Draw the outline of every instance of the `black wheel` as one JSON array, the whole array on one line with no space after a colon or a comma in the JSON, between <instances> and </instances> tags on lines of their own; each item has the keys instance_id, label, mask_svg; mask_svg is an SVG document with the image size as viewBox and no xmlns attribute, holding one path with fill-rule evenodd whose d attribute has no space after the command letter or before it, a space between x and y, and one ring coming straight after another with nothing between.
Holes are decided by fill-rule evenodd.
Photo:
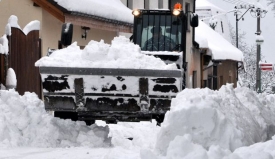
<instances>
[{"instance_id":1,"label":"black wheel","mask_svg":"<svg viewBox=\"0 0 275 159\"><path fill-rule=\"evenodd\" d=\"M77 121L78 119L78 114L75 112L69 112L59 111L55 111L54 113L54 117L57 117L63 119L71 119L73 121Z\"/></svg>"}]
</instances>

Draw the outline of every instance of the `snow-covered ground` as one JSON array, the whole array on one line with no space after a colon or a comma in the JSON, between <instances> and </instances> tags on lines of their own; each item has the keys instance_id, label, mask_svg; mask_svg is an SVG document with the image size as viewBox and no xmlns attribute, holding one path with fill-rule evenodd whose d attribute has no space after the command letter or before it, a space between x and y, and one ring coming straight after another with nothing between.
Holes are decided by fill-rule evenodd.
<instances>
[{"instance_id":1,"label":"snow-covered ground","mask_svg":"<svg viewBox=\"0 0 275 159\"><path fill-rule=\"evenodd\" d=\"M271 138L275 133L275 95L258 94L246 88L232 88L232 85L228 84L217 91L206 89L186 89L178 94L176 98L172 100L171 111L167 112L165 119L161 127L156 126L156 122L124 123L119 123L115 125L107 125L102 121L97 121L93 126L85 126L84 122L76 122L55 118L49 113L44 110L43 102L33 93L26 92L22 97L14 90L7 91L1 89L0 96L0 158L18 158L23 159L44 158L51 159L56 158L63 159L74 158L124 159L122 158L145 159L165 159L163 158L180 159L186 158L195 159L220 159L224 158L229 159L246 159L251 158L260 159L270 159L275 158L275 137Z\"/></svg>"},{"instance_id":2,"label":"snow-covered ground","mask_svg":"<svg viewBox=\"0 0 275 159\"><path fill-rule=\"evenodd\" d=\"M270 159L275 158L275 95L259 94L246 88L233 88L232 84L227 84L217 91L206 89L186 89L177 94L176 98L172 99L171 110L166 113L165 119L161 127L156 126L156 122L124 123L120 122L115 125L108 125L102 121L97 121L93 126L86 126L84 122L58 119L53 117L50 112L44 111L44 103L34 93L26 92L22 97L15 90L0 90L0 158L21 159L33 159L39 158L52 159L56 158L61 159L78 158L83 159L87 158L110 159L204 159ZM98 67L102 61L107 60L106 64L100 67L119 67L159 69L175 69L159 59L142 54L139 47L131 43L125 37L118 37L113 40L111 45L106 45L103 41L99 42L91 41L82 51L75 43L67 48L56 51L50 56L41 58L35 65L40 66L80 67L81 66ZM82 61L81 65L77 64Z\"/></svg>"}]
</instances>

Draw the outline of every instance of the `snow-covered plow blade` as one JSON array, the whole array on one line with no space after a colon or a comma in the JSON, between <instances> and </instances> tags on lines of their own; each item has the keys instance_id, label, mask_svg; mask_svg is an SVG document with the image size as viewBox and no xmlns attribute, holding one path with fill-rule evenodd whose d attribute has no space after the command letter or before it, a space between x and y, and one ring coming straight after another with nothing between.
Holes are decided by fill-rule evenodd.
<instances>
[{"instance_id":1,"label":"snow-covered plow blade","mask_svg":"<svg viewBox=\"0 0 275 159\"><path fill-rule=\"evenodd\" d=\"M161 123L165 113L170 108L171 98L175 97L178 92L181 91L182 75L182 70L161 70L139 69L102 68L80 68L58 67L40 67L40 71L43 85L43 91L46 110L65 113L68 112L73 112L77 114L77 120L82 120L87 121L91 120L120 121L138 121L156 119Z\"/></svg>"}]
</instances>

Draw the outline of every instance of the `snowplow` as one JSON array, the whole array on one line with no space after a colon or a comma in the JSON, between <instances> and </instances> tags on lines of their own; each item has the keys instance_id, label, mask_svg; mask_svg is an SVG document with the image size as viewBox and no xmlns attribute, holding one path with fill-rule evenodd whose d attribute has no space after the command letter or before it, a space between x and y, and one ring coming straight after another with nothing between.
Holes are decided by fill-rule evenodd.
<instances>
[{"instance_id":1,"label":"snowplow","mask_svg":"<svg viewBox=\"0 0 275 159\"><path fill-rule=\"evenodd\" d=\"M139 45L143 54L156 57L162 59L165 63L170 64L174 63L178 68L173 70L149 69L117 68L104 68L66 67L44 66L39 66L39 68L42 80L45 109L49 111L54 111L54 116L60 118L85 121L88 125L92 124L96 120L103 120L109 123L115 123L119 121L132 121L132 122L156 120L159 125L162 122L166 113L170 108L171 99L175 97L178 92L185 88L185 80L184 76L186 40L186 17L180 10L180 15L173 15L170 10L134 10L134 26L132 39L134 44ZM154 34L162 34L157 36Z\"/></svg>"}]
</instances>

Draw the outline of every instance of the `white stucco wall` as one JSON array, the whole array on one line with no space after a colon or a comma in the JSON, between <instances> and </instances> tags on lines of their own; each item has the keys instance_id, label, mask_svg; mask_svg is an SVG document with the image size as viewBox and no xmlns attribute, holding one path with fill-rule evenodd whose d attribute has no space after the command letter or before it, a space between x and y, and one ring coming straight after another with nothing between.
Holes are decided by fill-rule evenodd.
<instances>
[{"instance_id":1,"label":"white stucco wall","mask_svg":"<svg viewBox=\"0 0 275 159\"><path fill-rule=\"evenodd\" d=\"M14 15L18 17L18 23L22 29L30 22L34 20L38 20L41 21L42 19L42 15L41 8L39 7L34 7L33 4L32 0L1 0L0 5L0 18L1 16L0 23L0 31L1 35L5 34L5 28L8 22L9 17L12 15ZM19 8L20 6L20 10Z\"/></svg>"},{"instance_id":2,"label":"white stucco wall","mask_svg":"<svg viewBox=\"0 0 275 159\"><path fill-rule=\"evenodd\" d=\"M41 50L42 52L42 56L45 56L47 53L47 51L50 47L50 49L58 49L58 40L60 40L61 34L61 28L62 22L61 22L46 11L44 10L42 10L42 21L41 26L42 24L40 35L42 36L40 36L42 40L42 46Z\"/></svg>"},{"instance_id":3,"label":"white stucco wall","mask_svg":"<svg viewBox=\"0 0 275 159\"><path fill-rule=\"evenodd\" d=\"M41 35L42 41L42 54L46 56L48 48L54 49L58 49L58 41L61 40L61 32L63 23L47 12L47 11L43 10L43 19ZM91 28L88 32L86 38L82 38L83 29L82 31L81 26L73 25L73 35L72 42L77 42L78 45L83 47L87 45L89 41L93 40L98 41L99 41L104 38L104 42L110 44L114 37L118 35L118 33L116 32L102 30L96 29Z\"/></svg>"}]
</instances>

